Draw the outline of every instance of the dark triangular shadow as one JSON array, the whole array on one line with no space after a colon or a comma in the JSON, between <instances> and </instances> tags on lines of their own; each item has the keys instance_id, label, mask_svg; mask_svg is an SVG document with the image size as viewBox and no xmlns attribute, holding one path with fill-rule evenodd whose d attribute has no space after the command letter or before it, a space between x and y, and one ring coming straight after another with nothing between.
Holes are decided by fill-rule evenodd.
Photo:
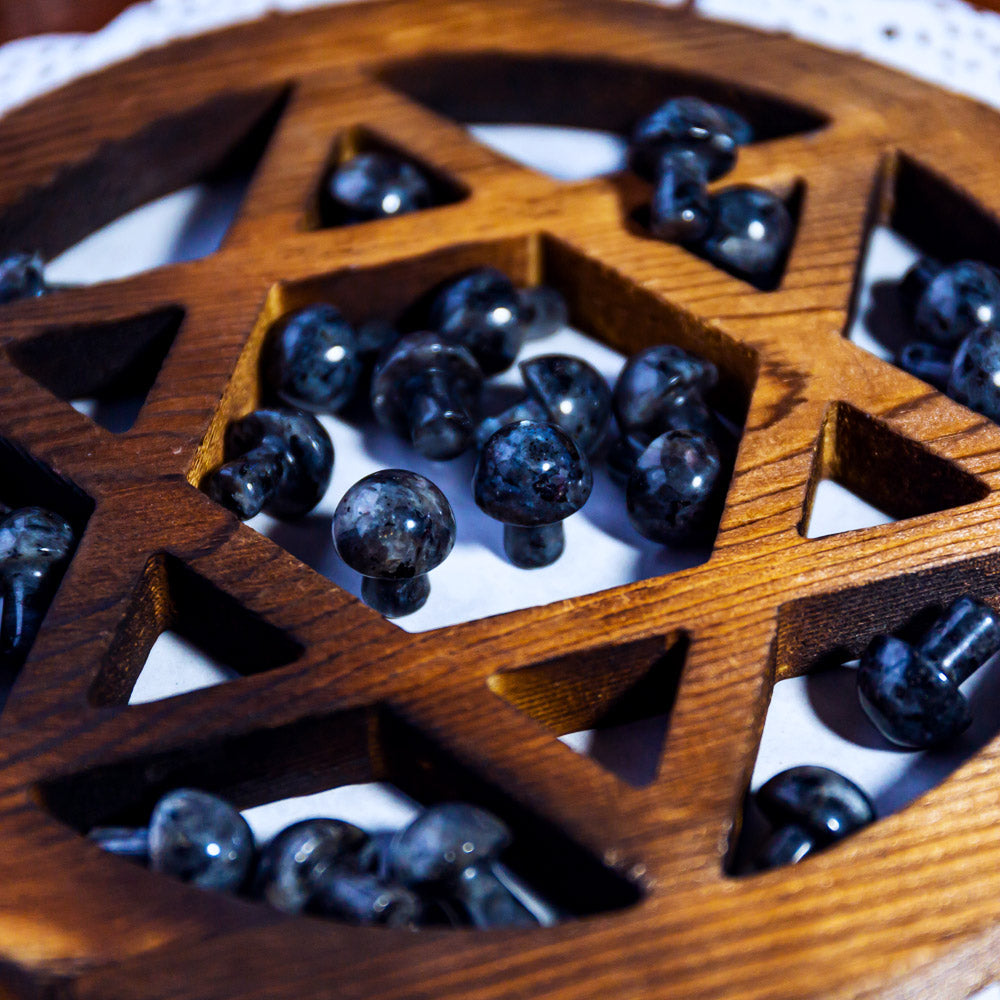
<instances>
[{"instance_id":1,"label":"dark triangular shadow","mask_svg":"<svg viewBox=\"0 0 1000 1000\"><path fill-rule=\"evenodd\" d=\"M148 663L151 672L165 675L146 677L137 701L150 701L243 676L273 669L293 662L303 653L303 647L286 632L245 607L236 599L169 554L160 554L149 560L89 693L93 705L123 704L130 701L137 682ZM184 663L185 679L170 675L178 661L164 649L149 663L151 653L163 633L173 633L203 655L197 661Z\"/></svg>"},{"instance_id":2,"label":"dark triangular shadow","mask_svg":"<svg viewBox=\"0 0 1000 1000\"><path fill-rule=\"evenodd\" d=\"M285 108L291 90L284 86L223 94L187 110L160 119L131 136L102 144L90 157L55 174L0 211L0 252L37 249L46 261L67 254L50 275L52 281L89 284L134 273L155 266L204 256L218 248L234 218ZM176 231L171 242L150 252L149 228L125 225L127 215L189 188L182 203L165 207L166 219ZM157 213L158 229L171 229ZM101 251L88 237L103 240ZM65 253L80 244L81 253Z\"/></svg>"},{"instance_id":3,"label":"dark triangular shadow","mask_svg":"<svg viewBox=\"0 0 1000 1000\"><path fill-rule=\"evenodd\" d=\"M33 337L12 344L6 349L11 361L24 373L113 433L127 432L134 424L184 318L184 310L177 306L167 306L147 313L110 322L50 328Z\"/></svg>"},{"instance_id":4,"label":"dark triangular shadow","mask_svg":"<svg viewBox=\"0 0 1000 1000\"><path fill-rule=\"evenodd\" d=\"M901 520L951 509L983 499L990 492L986 484L947 460L928 450L923 444L899 435L882 422L844 402L836 402L827 412L815 457L809 492L799 530L806 537L815 538L893 520ZM862 502L864 507L856 509L854 524L849 513L842 521L817 517L816 502L818 488L823 481L832 481ZM857 515L868 522L857 524Z\"/></svg>"},{"instance_id":5,"label":"dark triangular shadow","mask_svg":"<svg viewBox=\"0 0 1000 1000\"><path fill-rule=\"evenodd\" d=\"M626 782L642 787L655 779L687 651L687 636L676 633L622 644L605 646L492 675L488 682L490 689L560 737L575 734L565 741L571 748L588 756Z\"/></svg>"}]
</instances>

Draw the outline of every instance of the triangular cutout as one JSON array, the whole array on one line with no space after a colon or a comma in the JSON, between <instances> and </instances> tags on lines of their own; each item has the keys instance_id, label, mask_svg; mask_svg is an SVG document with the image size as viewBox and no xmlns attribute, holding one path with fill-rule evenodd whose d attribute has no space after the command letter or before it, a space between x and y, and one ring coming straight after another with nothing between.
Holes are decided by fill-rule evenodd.
<instances>
[{"instance_id":1,"label":"triangular cutout","mask_svg":"<svg viewBox=\"0 0 1000 1000\"><path fill-rule=\"evenodd\" d=\"M945 265L965 260L982 262L995 268L1000 267L1000 221L949 180L904 153L897 152L885 157L873 188L866 237L856 278L847 337L854 343L879 357L896 363L904 346L919 338L913 324L913 301L902 292L901 281L911 266L925 255ZM946 371L944 377L917 374L939 388L943 387Z\"/></svg>"},{"instance_id":2,"label":"triangular cutout","mask_svg":"<svg viewBox=\"0 0 1000 1000\"><path fill-rule=\"evenodd\" d=\"M895 433L884 423L843 402L837 402L830 407L825 419L815 459L810 493L799 531L807 537L813 538L871 525L944 511L983 499L989 492L988 487L975 477L930 451L923 445ZM822 503L818 511L816 504L820 484L825 480L837 484L843 491L838 499L843 509L844 492L865 506L848 506L841 522L827 520L830 496L821 497ZM856 523L867 518L870 524Z\"/></svg>"},{"instance_id":3,"label":"triangular cutout","mask_svg":"<svg viewBox=\"0 0 1000 1000\"><path fill-rule=\"evenodd\" d=\"M803 533L808 538L817 538L852 530L858 530L893 522L895 519L834 480L825 477L817 483Z\"/></svg>"},{"instance_id":4,"label":"triangular cutout","mask_svg":"<svg viewBox=\"0 0 1000 1000\"><path fill-rule=\"evenodd\" d=\"M753 874L756 855L773 830L758 810L753 793L775 774L798 765L821 765L842 774L862 788L874 803L879 819L896 812L946 779L948 775L996 737L1000 715L1000 655L986 662L960 687L971 708L972 726L944 747L905 751L886 740L870 721L859 704L856 675L857 659L875 635L892 635L911 643L918 642L947 606L959 596L970 595L996 608L998 589L997 568L986 558L953 567L939 568L789 603L780 610L775 668L782 678L773 686L745 802L735 825L727 871L735 876Z\"/></svg>"},{"instance_id":5,"label":"triangular cutout","mask_svg":"<svg viewBox=\"0 0 1000 1000\"><path fill-rule=\"evenodd\" d=\"M400 828L414 817L422 805L463 801L488 810L509 827L513 839L498 861L525 892L521 903L531 910L530 897L542 901L547 923L626 908L640 901L641 889L530 806L493 783L489 775L473 769L382 705L362 705L277 726L265 726L235 735L215 735L166 752L127 759L47 782L39 790L43 804L60 820L83 834L97 826L145 825L157 800L166 792L182 787L197 788L219 795L243 813L262 844L292 821L323 815L355 823L371 835Z\"/></svg>"},{"instance_id":6,"label":"triangular cutout","mask_svg":"<svg viewBox=\"0 0 1000 1000\"><path fill-rule=\"evenodd\" d=\"M177 306L168 306L141 315L104 323L50 328L35 336L9 345L8 356L19 369L102 426L115 433L125 432L133 426L184 318L184 310Z\"/></svg>"},{"instance_id":7,"label":"triangular cutout","mask_svg":"<svg viewBox=\"0 0 1000 1000\"><path fill-rule=\"evenodd\" d=\"M132 136L103 144L89 159L61 171L0 212L0 224L5 248L38 250L47 261L46 276L53 283L88 284L121 278L161 265L205 256L219 247L233 220L291 93L286 86L224 94L173 116L162 118Z\"/></svg>"},{"instance_id":8,"label":"triangular cutout","mask_svg":"<svg viewBox=\"0 0 1000 1000\"><path fill-rule=\"evenodd\" d=\"M517 55L495 52L426 56L393 64L380 71L382 80L441 115L478 129L482 125L554 126L599 132L625 140L636 122L672 96L693 95L729 106L747 119L753 127L755 140L766 140L823 128L829 121L822 113L755 89L740 87L710 77L612 58ZM565 176L559 169L552 170L515 154L514 158L558 177ZM574 172L565 179L579 179Z\"/></svg>"},{"instance_id":9,"label":"triangular cutout","mask_svg":"<svg viewBox=\"0 0 1000 1000\"><path fill-rule=\"evenodd\" d=\"M89 698L96 705L146 702L290 664L301 655L303 647L284 631L259 616L172 555L160 554L149 561L92 687ZM150 657L164 633L173 633L184 645L168 639L150 663ZM199 654L192 663L176 655L192 647ZM147 666L150 671L135 697L137 681Z\"/></svg>"},{"instance_id":10,"label":"triangular cutout","mask_svg":"<svg viewBox=\"0 0 1000 1000\"><path fill-rule=\"evenodd\" d=\"M469 190L458 181L435 167L373 131L362 127L355 127L347 130L337 137L319 182L308 213L307 226L312 229L318 229L356 223L343 215L341 210L325 193L326 180L334 169L356 156L366 153L381 153L410 164L419 170L426 180L430 189L430 208L453 204L462 200L468 196Z\"/></svg>"},{"instance_id":11,"label":"triangular cutout","mask_svg":"<svg viewBox=\"0 0 1000 1000\"><path fill-rule=\"evenodd\" d=\"M487 683L492 691L558 735L571 749L587 755L626 782L638 786L650 784L655 778L687 651L687 636L679 633L615 645L605 646L492 675Z\"/></svg>"}]
</instances>

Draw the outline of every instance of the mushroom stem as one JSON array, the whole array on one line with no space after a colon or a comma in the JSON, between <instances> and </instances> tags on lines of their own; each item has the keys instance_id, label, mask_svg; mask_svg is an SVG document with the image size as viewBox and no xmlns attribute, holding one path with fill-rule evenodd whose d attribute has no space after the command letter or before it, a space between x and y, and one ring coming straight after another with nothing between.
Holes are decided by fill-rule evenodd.
<instances>
[{"instance_id":1,"label":"mushroom stem","mask_svg":"<svg viewBox=\"0 0 1000 1000\"><path fill-rule=\"evenodd\" d=\"M89 831L88 838L103 850L118 856L148 861L149 851L149 843L148 828L116 827L95 827Z\"/></svg>"},{"instance_id":2,"label":"mushroom stem","mask_svg":"<svg viewBox=\"0 0 1000 1000\"><path fill-rule=\"evenodd\" d=\"M277 438L267 437L261 443L238 458L224 464L212 474L206 486L206 492L214 500L237 515L239 519L245 521L257 515L276 495L287 468L286 450L283 443Z\"/></svg>"},{"instance_id":3,"label":"mushroom stem","mask_svg":"<svg viewBox=\"0 0 1000 1000\"><path fill-rule=\"evenodd\" d=\"M963 597L953 603L932 627L917 648L922 655L953 678L955 684L960 685L1000 650L1000 625L993 610L973 598Z\"/></svg>"},{"instance_id":4,"label":"mushroom stem","mask_svg":"<svg viewBox=\"0 0 1000 1000\"><path fill-rule=\"evenodd\" d=\"M539 568L549 565L557 560L564 551L565 537L562 521L547 525L525 526L508 524L504 524L504 549L511 562L520 568Z\"/></svg>"},{"instance_id":5,"label":"mushroom stem","mask_svg":"<svg viewBox=\"0 0 1000 1000\"><path fill-rule=\"evenodd\" d=\"M388 618L402 617L418 610L425 604L430 592L430 582L425 574L407 579L387 579L368 577L363 577L361 595L364 603Z\"/></svg>"},{"instance_id":6,"label":"mushroom stem","mask_svg":"<svg viewBox=\"0 0 1000 1000\"><path fill-rule=\"evenodd\" d=\"M471 417L455 391L445 371L438 369L429 369L410 379L404 388L405 406L414 447L426 457L443 461L455 458L467 449L472 440L474 428Z\"/></svg>"}]
</instances>

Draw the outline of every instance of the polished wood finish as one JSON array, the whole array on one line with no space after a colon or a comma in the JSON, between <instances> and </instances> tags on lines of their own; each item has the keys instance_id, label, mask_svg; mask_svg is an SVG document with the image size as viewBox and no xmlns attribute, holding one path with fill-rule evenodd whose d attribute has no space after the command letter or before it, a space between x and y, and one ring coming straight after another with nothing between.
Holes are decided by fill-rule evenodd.
<instances>
[{"instance_id":1,"label":"polished wood finish","mask_svg":"<svg viewBox=\"0 0 1000 1000\"><path fill-rule=\"evenodd\" d=\"M0 121L0 249L39 245L50 256L122 211L242 155L246 133L274 125L269 146L225 247L212 257L4 308L0 365L0 499L45 498L87 529L0 720L0 982L14 995L86 1000L334 996L388 1000L512 1000L525 997L768 1000L956 1000L1000 975L1000 740L908 807L798 867L737 879L726 874L772 685L964 591L1000 605L1000 429L845 340L854 278L869 226L884 220L945 256L998 257L1000 119L990 110L876 66L792 41L624 0L511 0L500 19L489 0L399 1L284 16L169 46L70 85ZM399 630L213 504L194 487L220 455L223 426L258 401L257 358L266 325L288 308L329 296L353 319L394 318L445 276L489 262L521 282L552 281L568 296L575 325L625 352L668 340L712 357L725 374L718 402L745 427L713 556L706 565L599 593L414 636ZM284 916L255 903L196 891L101 853L78 835L95 821L140 819L162 789L192 781L246 805L371 778L390 780L422 800L465 796L500 811L518 833L516 864L580 918L538 931L386 933ZM759 183L786 193L797 209L797 237L779 288L762 292L643 232L641 217L650 190L628 176L560 184L478 146L450 116L624 127L670 93L721 97L754 115L766 138L743 150L731 181ZM373 136L431 165L464 196L450 205L398 219L335 229L315 229L315 187L326 163L357 136ZM59 399L95 381L90 367L130 328L144 345L168 316L180 324L134 428L114 436ZM653 707L673 710L661 767L651 785L633 788L557 742L553 733L631 710L646 678L657 678ZM244 670L234 682L137 707L124 704L153 640L168 626L191 635ZM817 480L828 473L893 506L902 522L810 541L801 532Z\"/></svg>"}]
</instances>

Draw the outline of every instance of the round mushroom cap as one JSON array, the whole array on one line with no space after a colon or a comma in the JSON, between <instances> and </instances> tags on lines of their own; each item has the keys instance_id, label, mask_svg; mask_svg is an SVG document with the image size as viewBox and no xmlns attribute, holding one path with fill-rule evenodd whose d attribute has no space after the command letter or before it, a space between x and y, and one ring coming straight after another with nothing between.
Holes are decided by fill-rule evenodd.
<instances>
[{"instance_id":1,"label":"round mushroom cap","mask_svg":"<svg viewBox=\"0 0 1000 1000\"><path fill-rule=\"evenodd\" d=\"M464 870L481 862L494 860L512 840L508 826L490 812L470 804L456 802L439 804L425 809L405 828L394 837L389 848L389 866L394 875L405 885L440 884L453 883Z\"/></svg>"},{"instance_id":2,"label":"round mushroom cap","mask_svg":"<svg viewBox=\"0 0 1000 1000\"><path fill-rule=\"evenodd\" d=\"M787 254L794 236L794 223L785 202L772 191L747 185L737 185L721 190L713 196L713 226L701 245L701 252L711 262L751 282L773 281L778 274L779 267Z\"/></svg>"},{"instance_id":3,"label":"round mushroom cap","mask_svg":"<svg viewBox=\"0 0 1000 1000\"><path fill-rule=\"evenodd\" d=\"M921 339L953 347L980 327L996 327L1000 318L1000 276L986 264L973 261L962 261L942 268L931 278L916 303L914 314L914 328Z\"/></svg>"},{"instance_id":4,"label":"round mushroom cap","mask_svg":"<svg viewBox=\"0 0 1000 1000\"><path fill-rule=\"evenodd\" d=\"M494 268L480 268L454 281L441 290L431 308L431 322L446 338L462 344L472 353L486 375L492 375L508 369L513 363L522 345L525 335L520 299L514 285L506 275Z\"/></svg>"},{"instance_id":5,"label":"round mushroom cap","mask_svg":"<svg viewBox=\"0 0 1000 1000\"><path fill-rule=\"evenodd\" d=\"M26 571L42 571L68 557L74 542L73 531L69 524L59 515L39 507L25 507L13 511L0 521L0 570L5 577Z\"/></svg>"},{"instance_id":6,"label":"round mushroom cap","mask_svg":"<svg viewBox=\"0 0 1000 1000\"><path fill-rule=\"evenodd\" d=\"M483 381L483 373L471 353L460 344L447 341L439 333L426 331L409 334L398 340L379 361L372 379L371 400L373 411L379 423L405 435L409 433L408 396L407 387L413 379L426 377L432 370L442 372L457 400L467 408L471 408L477 400Z\"/></svg>"},{"instance_id":7,"label":"round mushroom cap","mask_svg":"<svg viewBox=\"0 0 1000 1000\"><path fill-rule=\"evenodd\" d=\"M756 802L762 813L775 826L795 825L804 828L821 843L830 843L874 821L876 817L875 809L865 792L846 777L828 768L812 765L806 765L787 769L772 777L756 792Z\"/></svg>"},{"instance_id":8,"label":"round mushroom cap","mask_svg":"<svg viewBox=\"0 0 1000 1000\"><path fill-rule=\"evenodd\" d=\"M654 432L660 420L665 396L677 390L696 390L703 393L713 388L718 379L718 370L713 363L674 345L665 344L651 347L637 353L624 366L616 382L613 398L613 407L618 424L624 435L645 435L651 438L658 435Z\"/></svg>"},{"instance_id":9,"label":"round mushroom cap","mask_svg":"<svg viewBox=\"0 0 1000 1000\"><path fill-rule=\"evenodd\" d=\"M257 410L230 424L226 431L225 454L227 461L242 456L272 436L283 440L286 450L286 466L279 490L265 506L266 510L278 517L289 518L300 517L312 510L322 498L330 482L334 459L333 445L325 429L313 415L305 412L275 408Z\"/></svg>"},{"instance_id":10,"label":"round mushroom cap","mask_svg":"<svg viewBox=\"0 0 1000 1000\"><path fill-rule=\"evenodd\" d=\"M330 221L354 222L393 217L429 207L432 201L431 187L423 171L411 163L389 154L373 151L358 154L338 165L327 177L324 192L324 210Z\"/></svg>"},{"instance_id":11,"label":"round mushroom cap","mask_svg":"<svg viewBox=\"0 0 1000 1000\"><path fill-rule=\"evenodd\" d=\"M385 579L409 579L425 574L440 564L452 550L456 534L456 523L452 509L446 497L432 482L419 474L404 470L388 468L364 477L348 490L336 508L333 524L334 540L339 553L346 563L364 576Z\"/></svg>"},{"instance_id":12,"label":"round mushroom cap","mask_svg":"<svg viewBox=\"0 0 1000 1000\"><path fill-rule=\"evenodd\" d=\"M1000 421L1000 330L985 325L973 332L961 342L953 358L946 391L950 397L994 421Z\"/></svg>"},{"instance_id":13,"label":"round mushroom cap","mask_svg":"<svg viewBox=\"0 0 1000 1000\"><path fill-rule=\"evenodd\" d=\"M969 707L950 673L933 663L908 644L892 636L879 636L870 643L862 656L857 673L857 688L860 703L871 721L888 740L902 747L920 749L946 744L962 733L972 721Z\"/></svg>"},{"instance_id":14,"label":"round mushroom cap","mask_svg":"<svg viewBox=\"0 0 1000 1000\"><path fill-rule=\"evenodd\" d=\"M633 130L630 143L630 159L632 168L643 177L654 179L660 158L666 152L680 149L692 151L702 160L709 179L717 178L732 168L737 154L737 141L732 133L733 125L716 107L697 97L679 97L668 100L640 121Z\"/></svg>"},{"instance_id":15,"label":"round mushroom cap","mask_svg":"<svg viewBox=\"0 0 1000 1000\"><path fill-rule=\"evenodd\" d=\"M363 370L358 339L355 332L334 306L319 303L297 311L284 317L274 324L268 332L262 352L262 371L265 385L288 405L321 412L337 412L351 399Z\"/></svg>"},{"instance_id":16,"label":"round mushroom cap","mask_svg":"<svg viewBox=\"0 0 1000 1000\"><path fill-rule=\"evenodd\" d=\"M557 523L580 509L589 498L593 484L592 470L586 456L575 441L553 423L523 420L502 427L487 440L477 462L473 483L475 501L488 515L507 524L533 526Z\"/></svg>"},{"instance_id":17,"label":"round mushroom cap","mask_svg":"<svg viewBox=\"0 0 1000 1000\"><path fill-rule=\"evenodd\" d=\"M38 253L14 252L0 259L0 304L23 298L43 296L48 290L44 275L44 264Z\"/></svg>"},{"instance_id":18,"label":"round mushroom cap","mask_svg":"<svg viewBox=\"0 0 1000 1000\"><path fill-rule=\"evenodd\" d=\"M587 361L567 355L545 355L521 362L519 366L524 382L533 396L543 407L549 419L572 437L586 453L591 454L603 440L611 415L611 392L604 378Z\"/></svg>"}]
</instances>

